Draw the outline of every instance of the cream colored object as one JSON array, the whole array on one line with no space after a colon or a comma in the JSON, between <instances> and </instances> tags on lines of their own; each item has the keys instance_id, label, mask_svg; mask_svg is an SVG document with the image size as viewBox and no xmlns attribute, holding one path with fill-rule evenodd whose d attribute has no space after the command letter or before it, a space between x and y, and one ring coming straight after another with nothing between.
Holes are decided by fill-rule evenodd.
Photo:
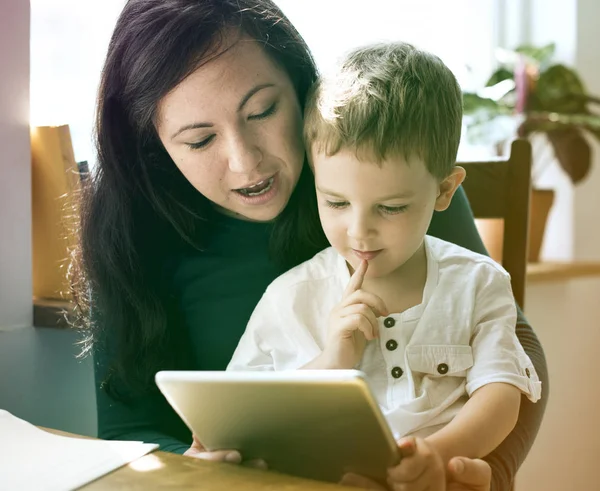
<instances>
[{"instance_id":1,"label":"cream colored object","mask_svg":"<svg viewBox=\"0 0 600 491\"><path fill-rule=\"evenodd\" d=\"M74 438L55 435L42 430L16 417L4 410L0 410L0 490L11 490L59 491L76 489L143 456L157 448L157 444L146 444L138 442L108 441Z\"/></svg>"},{"instance_id":2,"label":"cream colored object","mask_svg":"<svg viewBox=\"0 0 600 491\"><path fill-rule=\"evenodd\" d=\"M69 235L66 219L72 219L74 211L72 207L74 197L79 187L79 174L73 151L68 125L58 126L31 127L32 178L32 235L33 297L55 299L68 297L67 267L69 246L73 245L73 239Z\"/></svg>"},{"instance_id":3,"label":"cream colored object","mask_svg":"<svg viewBox=\"0 0 600 491\"><path fill-rule=\"evenodd\" d=\"M245 460L264 459L272 470L307 478L337 482L348 471L385 480L388 467L394 465L398 459L395 440L361 372L354 370L296 370L277 372L268 371L256 372L159 371L156 376L157 385L172 406L207 449L238 449Z\"/></svg>"}]
</instances>

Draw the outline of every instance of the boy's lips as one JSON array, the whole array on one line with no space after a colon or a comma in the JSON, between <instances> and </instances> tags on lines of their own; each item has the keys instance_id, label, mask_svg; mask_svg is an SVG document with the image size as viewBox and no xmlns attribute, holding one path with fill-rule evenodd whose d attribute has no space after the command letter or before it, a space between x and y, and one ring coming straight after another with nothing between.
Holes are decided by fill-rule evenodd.
<instances>
[{"instance_id":1,"label":"boy's lips","mask_svg":"<svg viewBox=\"0 0 600 491\"><path fill-rule=\"evenodd\" d=\"M373 259L383 251L383 249L378 250L366 251L359 251L361 250L352 249L352 251L359 259L368 261Z\"/></svg>"}]
</instances>

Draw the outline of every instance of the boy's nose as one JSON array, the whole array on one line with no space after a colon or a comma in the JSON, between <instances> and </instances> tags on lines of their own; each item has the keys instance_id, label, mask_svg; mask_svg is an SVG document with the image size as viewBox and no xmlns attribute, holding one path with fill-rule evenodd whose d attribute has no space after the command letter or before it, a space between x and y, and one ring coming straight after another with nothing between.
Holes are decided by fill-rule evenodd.
<instances>
[{"instance_id":1,"label":"boy's nose","mask_svg":"<svg viewBox=\"0 0 600 491\"><path fill-rule=\"evenodd\" d=\"M370 228L368 219L361 214L357 214L356 216L352 217L349 224L347 228L347 236L352 239L358 241L363 240L369 238L372 234Z\"/></svg>"}]
</instances>

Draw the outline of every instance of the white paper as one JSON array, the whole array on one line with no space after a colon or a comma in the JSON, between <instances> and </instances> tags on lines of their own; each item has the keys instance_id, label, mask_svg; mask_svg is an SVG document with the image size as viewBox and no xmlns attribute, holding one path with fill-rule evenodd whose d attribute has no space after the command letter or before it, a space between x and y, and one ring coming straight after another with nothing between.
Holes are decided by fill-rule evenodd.
<instances>
[{"instance_id":1,"label":"white paper","mask_svg":"<svg viewBox=\"0 0 600 491\"><path fill-rule=\"evenodd\" d=\"M52 434L38 428L31 424L16 417L4 410L0 410L0 490L13 490L60 491L76 489L114 470L131 462L156 449L159 445L125 441L108 441L73 438Z\"/></svg>"}]
</instances>

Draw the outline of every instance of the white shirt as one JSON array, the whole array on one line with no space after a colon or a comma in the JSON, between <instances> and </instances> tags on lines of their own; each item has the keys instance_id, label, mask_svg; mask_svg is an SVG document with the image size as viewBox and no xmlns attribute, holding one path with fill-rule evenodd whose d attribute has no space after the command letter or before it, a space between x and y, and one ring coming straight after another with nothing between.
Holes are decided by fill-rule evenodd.
<instances>
[{"instance_id":1,"label":"white shirt","mask_svg":"<svg viewBox=\"0 0 600 491\"><path fill-rule=\"evenodd\" d=\"M422 303L403 312L379 319L379 337L367 343L363 358L357 368L362 370L396 437L412 434L426 436L451 421L473 392L486 384L500 382L514 385L535 402L541 395L541 383L529 358L524 351L515 334L517 313L508 273L499 265L489 258L437 238L426 236L427 276ZM341 300L350 276L345 260L331 247L279 277L270 284L253 313L227 370L295 370L308 363L323 351L330 312Z\"/></svg>"}]
</instances>

